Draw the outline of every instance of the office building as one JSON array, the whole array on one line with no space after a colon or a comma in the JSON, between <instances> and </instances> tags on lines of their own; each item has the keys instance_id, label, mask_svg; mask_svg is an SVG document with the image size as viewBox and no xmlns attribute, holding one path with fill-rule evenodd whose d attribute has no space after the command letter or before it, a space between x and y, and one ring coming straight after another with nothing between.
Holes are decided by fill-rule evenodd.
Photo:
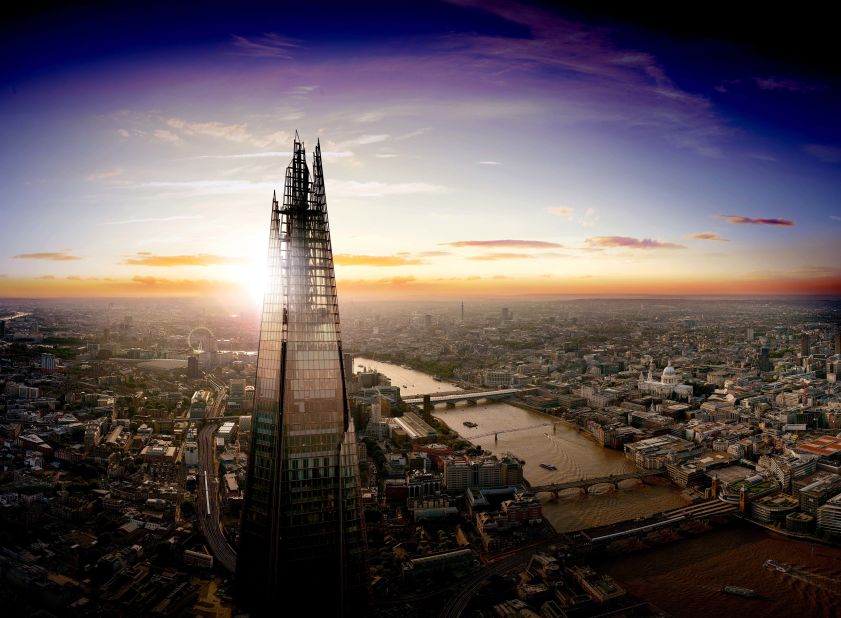
<instances>
[{"instance_id":1,"label":"office building","mask_svg":"<svg viewBox=\"0 0 841 618\"><path fill-rule=\"evenodd\" d=\"M306 614L317 616L364 615L367 602L366 544L358 473L356 439L345 390L342 345L320 146L316 146L311 181L304 148L296 134L293 159L287 169L282 206L273 198L270 224L268 278L263 304L249 460L236 573L238 604L252 613L285 611L294 604L303 604Z\"/></svg>"},{"instance_id":2,"label":"office building","mask_svg":"<svg viewBox=\"0 0 841 618\"><path fill-rule=\"evenodd\" d=\"M196 379L200 377L200 374L198 358L195 356L190 356L187 360L187 377L190 379Z\"/></svg>"}]
</instances>

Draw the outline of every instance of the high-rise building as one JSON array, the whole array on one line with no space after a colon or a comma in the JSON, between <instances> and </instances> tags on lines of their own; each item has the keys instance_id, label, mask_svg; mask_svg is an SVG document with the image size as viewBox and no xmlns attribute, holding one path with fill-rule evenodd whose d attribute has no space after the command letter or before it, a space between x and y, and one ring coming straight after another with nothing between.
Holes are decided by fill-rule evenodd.
<instances>
[{"instance_id":1,"label":"high-rise building","mask_svg":"<svg viewBox=\"0 0 841 618\"><path fill-rule=\"evenodd\" d=\"M48 353L41 353L40 365L41 369L45 371L53 371L57 368L57 363L55 355Z\"/></svg>"},{"instance_id":2,"label":"high-rise building","mask_svg":"<svg viewBox=\"0 0 841 618\"><path fill-rule=\"evenodd\" d=\"M841 330L834 335L834 350L835 354L841 354Z\"/></svg>"},{"instance_id":3,"label":"high-rise building","mask_svg":"<svg viewBox=\"0 0 841 618\"><path fill-rule=\"evenodd\" d=\"M195 356L189 356L187 360L187 377L190 379L196 379L200 377L200 374L198 358Z\"/></svg>"},{"instance_id":4,"label":"high-rise building","mask_svg":"<svg viewBox=\"0 0 841 618\"><path fill-rule=\"evenodd\" d=\"M805 357L809 356L810 352L810 338L808 333L801 333L801 356Z\"/></svg>"},{"instance_id":5,"label":"high-rise building","mask_svg":"<svg viewBox=\"0 0 841 618\"><path fill-rule=\"evenodd\" d=\"M759 371L769 371L772 369L772 365L769 353L770 351L768 347L764 346L760 348L759 367Z\"/></svg>"},{"instance_id":6,"label":"high-rise building","mask_svg":"<svg viewBox=\"0 0 841 618\"><path fill-rule=\"evenodd\" d=\"M293 603L302 604L307 615L330 616L365 614L368 592L365 531L362 516L355 432L348 406L343 375L343 359L337 298L320 147L315 148L312 181L307 167L304 146L295 135L293 160L287 168L282 206L273 198L270 227L267 283L263 303L249 463L241 525L236 577L238 602L254 614L266 608L279 612Z\"/></svg>"}]
</instances>

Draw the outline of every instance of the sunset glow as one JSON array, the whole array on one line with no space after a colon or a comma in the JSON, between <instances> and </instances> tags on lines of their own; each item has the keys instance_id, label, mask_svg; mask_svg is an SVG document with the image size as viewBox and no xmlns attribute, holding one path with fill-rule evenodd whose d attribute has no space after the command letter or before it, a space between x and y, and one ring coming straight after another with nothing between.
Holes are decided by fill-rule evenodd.
<instances>
[{"instance_id":1,"label":"sunset glow","mask_svg":"<svg viewBox=\"0 0 841 618\"><path fill-rule=\"evenodd\" d=\"M325 36L304 11L291 25L269 16L227 24L221 13L187 42L142 45L109 38L95 61L81 53L65 56L37 47L37 37L10 40L7 55L29 59L8 75L0 102L5 125L1 178L6 189L0 238L0 295L7 297L227 295L237 301L259 302L265 270L266 226L273 190L281 194L293 133L321 138L337 275L344 297L671 294L839 294L841 213L837 202L841 160L836 83L728 49L698 62L689 43L660 40L630 26L555 13L533 6L460 0L417 12L413 21L384 9L381 23L366 25L352 37Z\"/></svg>"}]
</instances>

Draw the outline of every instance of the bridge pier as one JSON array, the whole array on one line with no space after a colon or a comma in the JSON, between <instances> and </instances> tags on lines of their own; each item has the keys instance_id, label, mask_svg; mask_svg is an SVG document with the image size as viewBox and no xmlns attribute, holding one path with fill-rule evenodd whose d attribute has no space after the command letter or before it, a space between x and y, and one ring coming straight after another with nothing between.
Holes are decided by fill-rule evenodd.
<instances>
[{"instance_id":1,"label":"bridge pier","mask_svg":"<svg viewBox=\"0 0 841 618\"><path fill-rule=\"evenodd\" d=\"M477 405L477 401L475 400L468 399L467 398L466 403L468 406L475 406Z\"/></svg>"},{"instance_id":2,"label":"bridge pier","mask_svg":"<svg viewBox=\"0 0 841 618\"><path fill-rule=\"evenodd\" d=\"M612 484L615 491L617 491L619 490L619 486L618 482L615 482Z\"/></svg>"},{"instance_id":3,"label":"bridge pier","mask_svg":"<svg viewBox=\"0 0 841 618\"><path fill-rule=\"evenodd\" d=\"M589 486L585 485L580 488L583 495L589 495Z\"/></svg>"},{"instance_id":4,"label":"bridge pier","mask_svg":"<svg viewBox=\"0 0 841 618\"><path fill-rule=\"evenodd\" d=\"M454 408L456 407L455 402L452 402L448 401L447 403L446 401L446 406L449 410L449 408Z\"/></svg>"}]
</instances>

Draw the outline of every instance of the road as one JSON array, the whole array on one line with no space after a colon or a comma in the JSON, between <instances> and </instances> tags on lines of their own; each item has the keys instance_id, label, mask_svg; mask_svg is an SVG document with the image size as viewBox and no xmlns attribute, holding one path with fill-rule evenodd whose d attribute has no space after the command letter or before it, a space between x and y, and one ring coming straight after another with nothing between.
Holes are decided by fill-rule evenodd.
<instances>
[{"instance_id":1,"label":"road","mask_svg":"<svg viewBox=\"0 0 841 618\"><path fill-rule=\"evenodd\" d=\"M197 497L196 510L201 528L211 551L218 563L233 574L236 567L236 554L224 535L220 524L218 480L216 476L217 467L214 444L214 435L219 423L206 422L199 432L198 436L199 474L197 480ZM207 416L218 417L224 405L224 390L217 387L217 397Z\"/></svg>"}]
</instances>

